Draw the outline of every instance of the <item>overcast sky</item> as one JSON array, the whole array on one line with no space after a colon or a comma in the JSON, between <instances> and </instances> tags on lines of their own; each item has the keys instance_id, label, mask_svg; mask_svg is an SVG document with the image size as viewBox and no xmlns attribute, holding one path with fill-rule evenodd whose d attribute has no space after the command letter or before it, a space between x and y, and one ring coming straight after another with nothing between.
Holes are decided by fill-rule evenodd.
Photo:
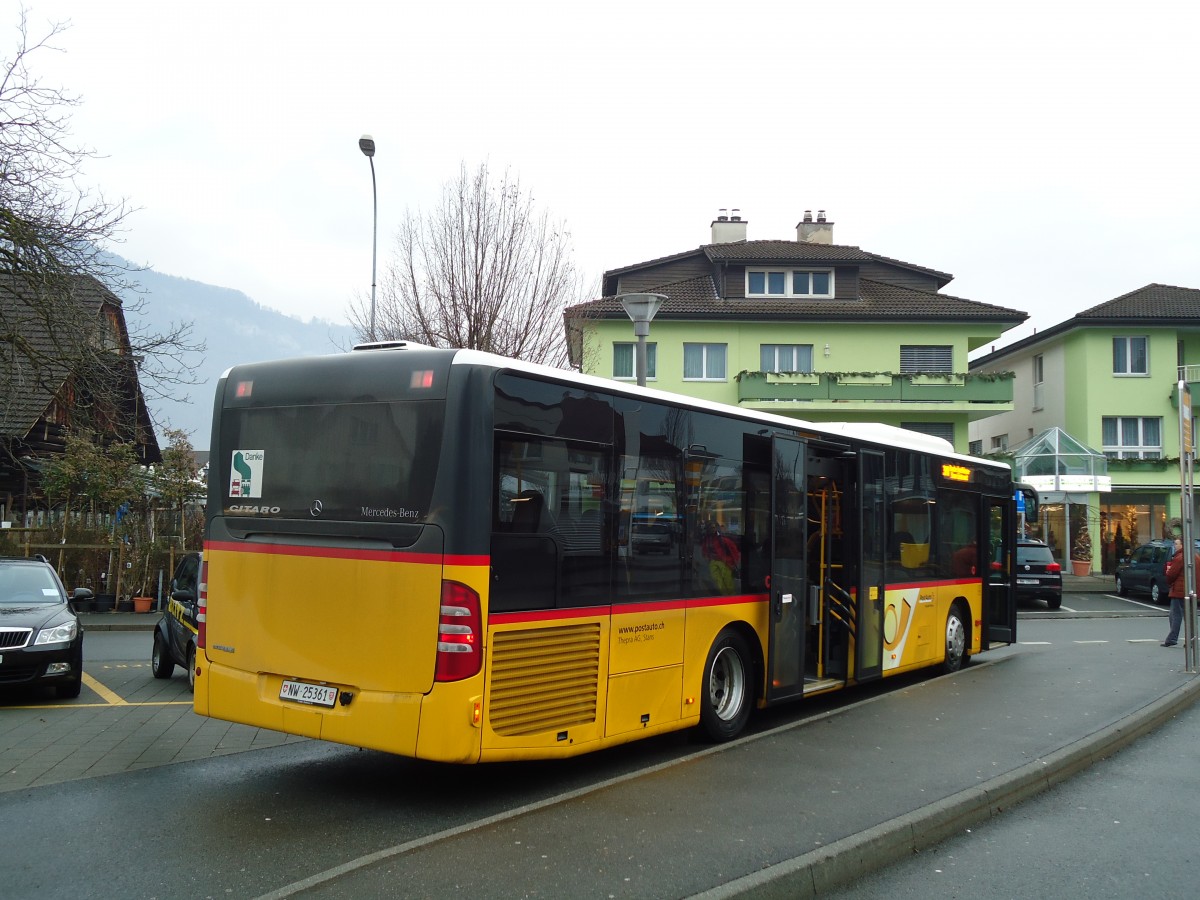
<instances>
[{"instance_id":1,"label":"overcast sky","mask_svg":"<svg viewBox=\"0 0 1200 900\"><path fill-rule=\"evenodd\" d=\"M430 207L463 162L516 173L540 206L568 225L580 269L595 283L602 271L707 244L718 208L740 208L752 239L792 239L804 209L824 209L834 225L834 241L952 274L946 293L1030 312L1030 320L1004 343L1152 282L1200 288L1200 50L1200 4L1193 2L963 2L706 2L402 2L219 0L187 5L156 0L26 0L31 36L40 37L49 21L71 21L71 28L29 61L37 76L83 95L73 119L75 136L107 157L89 164L85 179L138 208L117 253L166 273L242 290L257 302L300 317L345 321L349 298L370 293L372 205L370 170L356 143L367 132L377 143L380 272L405 208ZM19 6L3 4L1 57L10 58L16 43Z\"/></svg>"}]
</instances>

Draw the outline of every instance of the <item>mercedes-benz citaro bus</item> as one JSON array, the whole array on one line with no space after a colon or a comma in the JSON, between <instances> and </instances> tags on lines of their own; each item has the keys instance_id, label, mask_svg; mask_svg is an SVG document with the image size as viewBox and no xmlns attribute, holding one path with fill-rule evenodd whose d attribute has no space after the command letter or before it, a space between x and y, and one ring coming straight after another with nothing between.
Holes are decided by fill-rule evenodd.
<instances>
[{"instance_id":1,"label":"mercedes-benz citaro bus","mask_svg":"<svg viewBox=\"0 0 1200 900\"><path fill-rule=\"evenodd\" d=\"M219 381L215 403L193 706L202 715L424 759L462 763L569 756L696 725L718 742L739 735L753 709L934 665L953 672L990 644L1015 640L1013 483L1007 466L958 454L943 440L879 424L814 424L463 350L434 349L400 342L367 345L345 354L234 366Z\"/></svg>"}]
</instances>

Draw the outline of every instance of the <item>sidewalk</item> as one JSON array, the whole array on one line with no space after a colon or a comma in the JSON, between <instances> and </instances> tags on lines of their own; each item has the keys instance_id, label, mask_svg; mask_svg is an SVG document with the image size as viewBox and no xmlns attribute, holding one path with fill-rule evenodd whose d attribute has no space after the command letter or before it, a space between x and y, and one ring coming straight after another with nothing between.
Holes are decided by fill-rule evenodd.
<instances>
[{"instance_id":1,"label":"sidewalk","mask_svg":"<svg viewBox=\"0 0 1200 900\"><path fill-rule=\"evenodd\" d=\"M1064 593L1115 593L1115 583L1114 576L1093 574L1085 576L1076 576L1065 571L1062 576L1063 588Z\"/></svg>"},{"instance_id":2,"label":"sidewalk","mask_svg":"<svg viewBox=\"0 0 1200 900\"><path fill-rule=\"evenodd\" d=\"M86 631L152 631L163 613L159 611L152 611L148 613L132 613L110 612L105 613L85 612L77 614Z\"/></svg>"}]
</instances>

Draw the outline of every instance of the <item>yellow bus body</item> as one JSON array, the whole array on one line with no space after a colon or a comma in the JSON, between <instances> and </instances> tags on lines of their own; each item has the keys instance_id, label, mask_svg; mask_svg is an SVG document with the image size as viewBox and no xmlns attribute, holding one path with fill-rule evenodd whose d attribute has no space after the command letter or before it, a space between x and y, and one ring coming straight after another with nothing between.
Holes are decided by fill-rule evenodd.
<instances>
[{"instance_id":1,"label":"yellow bus body","mask_svg":"<svg viewBox=\"0 0 1200 900\"><path fill-rule=\"evenodd\" d=\"M488 621L481 673L461 681L433 682L440 588L443 578L464 583L486 598L488 567L393 559L275 546L270 551L235 549L217 544L207 549L207 640L196 681L195 708L198 713L293 734L431 760L462 763L571 756L698 724L706 656L720 632L731 625L742 629L762 662L768 631L766 595L748 595L492 615ZM938 663L945 655L944 626L953 601L968 601L971 648L981 641L979 582L898 586L885 592L884 677ZM331 708L304 705L279 698L284 679L335 686L343 699ZM843 686L823 684L820 693Z\"/></svg>"}]
</instances>

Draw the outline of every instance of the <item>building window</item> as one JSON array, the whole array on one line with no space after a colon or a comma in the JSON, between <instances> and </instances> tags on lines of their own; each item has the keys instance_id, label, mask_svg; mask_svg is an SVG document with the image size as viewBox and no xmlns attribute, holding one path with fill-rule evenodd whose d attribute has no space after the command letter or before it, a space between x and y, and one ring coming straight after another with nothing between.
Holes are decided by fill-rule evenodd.
<instances>
[{"instance_id":1,"label":"building window","mask_svg":"<svg viewBox=\"0 0 1200 900\"><path fill-rule=\"evenodd\" d=\"M969 442L969 454L976 456L981 456L983 452L983 440L974 440Z\"/></svg>"},{"instance_id":2,"label":"building window","mask_svg":"<svg viewBox=\"0 0 1200 900\"><path fill-rule=\"evenodd\" d=\"M715 344L684 343L684 380L726 380L726 344Z\"/></svg>"},{"instance_id":3,"label":"building window","mask_svg":"<svg viewBox=\"0 0 1200 900\"><path fill-rule=\"evenodd\" d=\"M953 445L954 441L954 423L928 422L901 422L901 427L914 432L944 439Z\"/></svg>"},{"instance_id":4,"label":"building window","mask_svg":"<svg viewBox=\"0 0 1200 900\"><path fill-rule=\"evenodd\" d=\"M1040 410L1044 408L1044 357L1039 354L1032 357L1033 407L1034 410Z\"/></svg>"},{"instance_id":5,"label":"building window","mask_svg":"<svg viewBox=\"0 0 1200 900\"><path fill-rule=\"evenodd\" d=\"M834 274L832 270L748 269L746 273L746 296L751 297L771 297L830 298L834 296Z\"/></svg>"},{"instance_id":6,"label":"building window","mask_svg":"<svg viewBox=\"0 0 1200 900\"><path fill-rule=\"evenodd\" d=\"M1162 454L1162 417L1103 417L1102 424L1103 453L1112 458L1160 458Z\"/></svg>"},{"instance_id":7,"label":"building window","mask_svg":"<svg viewBox=\"0 0 1200 900\"><path fill-rule=\"evenodd\" d=\"M900 373L905 374L932 373L953 373L953 347L949 345L900 345Z\"/></svg>"},{"instance_id":8,"label":"building window","mask_svg":"<svg viewBox=\"0 0 1200 900\"><path fill-rule=\"evenodd\" d=\"M1113 373L1119 375L1148 375L1148 337L1113 337Z\"/></svg>"},{"instance_id":9,"label":"building window","mask_svg":"<svg viewBox=\"0 0 1200 900\"><path fill-rule=\"evenodd\" d=\"M1003 452L1007 451L1007 434L1004 434L991 437L990 448L990 452Z\"/></svg>"},{"instance_id":10,"label":"building window","mask_svg":"<svg viewBox=\"0 0 1200 900\"><path fill-rule=\"evenodd\" d=\"M786 345L764 344L760 346L760 371L782 373L811 373L813 369L813 345Z\"/></svg>"},{"instance_id":11,"label":"building window","mask_svg":"<svg viewBox=\"0 0 1200 900\"><path fill-rule=\"evenodd\" d=\"M635 363L636 357L636 343L613 343L613 379L636 379ZM656 379L656 343L647 342L647 380Z\"/></svg>"}]
</instances>

